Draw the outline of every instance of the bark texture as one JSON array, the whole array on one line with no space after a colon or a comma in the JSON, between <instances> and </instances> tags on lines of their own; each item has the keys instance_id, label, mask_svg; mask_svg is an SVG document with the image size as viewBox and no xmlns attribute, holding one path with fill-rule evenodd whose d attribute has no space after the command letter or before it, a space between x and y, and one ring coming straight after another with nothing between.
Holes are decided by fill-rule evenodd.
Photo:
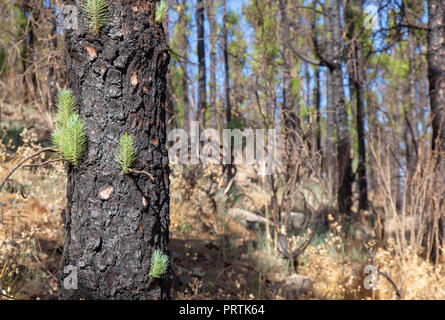
<instances>
[{"instance_id":1,"label":"bark texture","mask_svg":"<svg viewBox=\"0 0 445 320\"><path fill-rule=\"evenodd\" d=\"M205 33L204 10L204 4L203 0L198 0L196 7L197 36L197 50L199 71L198 78L199 83L198 86L198 120L201 128L205 128L206 124L206 113L207 109L206 94L206 71L205 48L205 41L204 37Z\"/></svg>"},{"instance_id":2,"label":"bark texture","mask_svg":"<svg viewBox=\"0 0 445 320\"><path fill-rule=\"evenodd\" d=\"M65 221L66 237L59 278L60 299L169 299L170 285L170 269L159 279L149 279L148 275L153 251L158 248L168 255L169 217L169 164L166 146L165 111L166 76L169 62L168 43L161 23L154 22L155 1L109 1L108 21L96 36L79 19L79 30L66 30L65 35L68 82L79 105L79 112L86 125L88 141L88 148L79 165L68 169L67 206ZM147 175L135 174L123 175L116 160L116 151L120 137L125 131L134 135L137 158L133 169L146 171L155 177L153 181ZM64 266L75 266L78 273L78 290L64 288ZM79 17L84 18L77 2ZM67 1L72 5L77 1Z\"/></svg>"},{"instance_id":3,"label":"bark texture","mask_svg":"<svg viewBox=\"0 0 445 320\"><path fill-rule=\"evenodd\" d=\"M433 138L432 142L434 149L438 150L442 152L445 150L445 68L444 60L445 62L445 1L440 0L429 1L428 6L429 25L428 40L428 73L430 100L432 115L432 120ZM442 157L440 160L443 162Z\"/></svg>"}]
</instances>

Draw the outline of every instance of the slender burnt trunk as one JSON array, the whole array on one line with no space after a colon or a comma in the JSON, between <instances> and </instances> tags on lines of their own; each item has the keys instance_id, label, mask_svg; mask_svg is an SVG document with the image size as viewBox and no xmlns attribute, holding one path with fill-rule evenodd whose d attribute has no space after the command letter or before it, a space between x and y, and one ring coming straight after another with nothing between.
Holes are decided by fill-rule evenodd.
<instances>
[{"instance_id":1,"label":"slender burnt trunk","mask_svg":"<svg viewBox=\"0 0 445 320\"><path fill-rule=\"evenodd\" d=\"M320 80L320 70L318 66L316 66L315 71L315 96L316 120L316 148L317 152L321 150L321 101Z\"/></svg>"},{"instance_id":2,"label":"slender burnt trunk","mask_svg":"<svg viewBox=\"0 0 445 320\"><path fill-rule=\"evenodd\" d=\"M28 60L28 62L23 64L25 74L24 78L27 83L27 87L30 91L34 101L38 102L41 100L38 88L37 78L35 70L37 69L35 65L35 43L36 39L35 38L34 27L36 18L38 15L38 9L32 7L32 5L29 1L25 1L22 5L22 10L25 17L27 17L27 24L25 32L24 50L25 54L23 58ZM30 99L25 99L28 101Z\"/></svg>"},{"instance_id":3,"label":"slender burnt trunk","mask_svg":"<svg viewBox=\"0 0 445 320\"><path fill-rule=\"evenodd\" d=\"M407 36L407 52L409 64L408 81L408 105L409 109L404 108L404 129L406 149L406 159L408 172L412 175L416 166L418 158L418 150L417 143L419 136L418 128L416 124L417 106L417 83L415 49L416 38L413 30L408 27ZM403 1L404 20L406 25L410 25L414 23L415 18L411 12L410 5L407 1Z\"/></svg>"},{"instance_id":4,"label":"slender burnt trunk","mask_svg":"<svg viewBox=\"0 0 445 320\"><path fill-rule=\"evenodd\" d=\"M283 100L281 111L284 125L285 155L286 158L285 163L285 177L287 183L294 174L296 164L294 163L297 156L297 141L298 119L292 93L292 72L291 68L292 62L290 49L288 48L288 44L284 41L282 50L283 66L282 72L283 82L282 88ZM282 13L286 8L288 3L284 0L279 0L279 7L281 14L281 22L283 30L282 32L289 32L288 28L288 24L286 20L287 16Z\"/></svg>"},{"instance_id":5,"label":"slender burnt trunk","mask_svg":"<svg viewBox=\"0 0 445 320\"><path fill-rule=\"evenodd\" d=\"M183 67L183 75L181 80L181 84L183 93L182 102L184 110L184 118L183 127L188 133L190 128L189 121L190 105L189 98L188 75L187 69L188 65L187 63L188 59L188 53L189 45L187 33L188 23L188 19L186 11L187 9L187 5L186 0L181 0L181 9L179 13L178 24L181 29L180 32L180 40L179 47L181 58L183 61L182 69ZM177 3L179 7L179 0Z\"/></svg>"},{"instance_id":6,"label":"slender burnt trunk","mask_svg":"<svg viewBox=\"0 0 445 320\"><path fill-rule=\"evenodd\" d=\"M232 113L230 93L230 69L228 51L228 39L227 16L226 0L223 0L223 47L224 63L225 85L225 93L226 115L226 126L230 128L231 124L232 117ZM230 181L233 175L233 167L232 162L226 166L227 172L227 181ZM231 155L232 159L234 157Z\"/></svg>"},{"instance_id":7,"label":"slender burnt trunk","mask_svg":"<svg viewBox=\"0 0 445 320\"><path fill-rule=\"evenodd\" d=\"M216 47L217 27L215 19L215 14L216 10L215 5L212 1L207 1L207 6L206 4L208 21L210 26L210 59L211 61L210 68L210 126L213 128L217 128L217 116L216 93Z\"/></svg>"},{"instance_id":8,"label":"slender burnt trunk","mask_svg":"<svg viewBox=\"0 0 445 320\"><path fill-rule=\"evenodd\" d=\"M80 116L85 122L88 141L88 148L78 166L68 168L67 202L65 222L66 236L59 278L60 299L169 299L170 285L170 269L158 279L150 279L148 275L152 256L156 248L168 254L169 218L169 163L166 145L165 110L166 75L169 61L168 44L162 25L154 21L155 1L109 1L108 19L105 25L96 36L79 22L79 30L65 30L66 60L69 87L73 90L79 109ZM134 135L137 158L133 168L146 171L153 175L153 181L145 175L133 174L123 175L115 157L120 135L126 132ZM66 286L66 266L77 270L77 290ZM82 11L77 4L80 17ZM69 4L79 3L70 0Z\"/></svg>"},{"instance_id":9,"label":"slender burnt trunk","mask_svg":"<svg viewBox=\"0 0 445 320\"><path fill-rule=\"evenodd\" d=\"M368 195L366 161L365 123L364 97L363 76L363 53L361 44L357 43L355 50L355 56L356 72L354 84L354 89L356 96L356 124L357 128L358 150L359 161L357 171L358 175L359 193L359 210L368 210Z\"/></svg>"},{"instance_id":10,"label":"slender burnt trunk","mask_svg":"<svg viewBox=\"0 0 445 320\"><path fill-rule=\"evenodd\" d=\"M445 177L444 173L445 167L444 155L445 149L445 54L445 0L437 0L433 1L428 1L428 18L429 22L428 43L428 52L427 56L428 64L428 71L429 89L432 120L432 143L433 149L439 153L438 162L438 172L441 172L442 183L445 183ZM439 233L439 237L438 241L434 241L433 246L431 250L432 254L432 259L437 261L439 249L443 244L445 240L445 218L443 214L439 219L438 223Z\"/></svg>"},{"instance_id":11,"label":"slender burnt trunk","mask_svg":"<svg viewBox=\"0 0 445 320\"><path fill-rule=\"evenodd\" d=\"M206 70L204 34L204 5L203 0L198 0L197 3L196 13L197 29L197 45L198 65L199 69L198 100L198 119L201 127L204 128L205 126L207 105L206 100Z\"/></svg>"},{"instance_id":12,"label":"slender burnt trunk","mask_svg":"<svg viewBox=\"0 0 445 320\"><path fill-rule=\"evenodd\" d=\"M444 152L445 148L445 62L445 0L438 0L436 1L429 1L428 9L429 21L429 26L430 30L428 34L428 72L430 101L432 114L433 144L434 149Z\"/></svg>"},{"instance_id":13,"label":"slender burnt trunk","mask_svg":"<svg viewBox=\"0 0 445 320\"><path fill-rule=\"evenodd\" d=\"M326 74L326 127L325 150L324 158L325 168L328 183L330 184L330 190L332 198L336 193L337 179L336 175L337 169L337 164L335 160L336 151L335 150L335 143L334 139L336 124L335 113L336 115L336 108L334 96L336 93L334 89L333 73L332 69L328 67ZM333 50L332 39L333 27L330 15L330 3L326 3L323 8L324 12L325 31L327 43L326 46L326 54L331 60L333 55Z\"/></svg>"},{"instance_id":14,"label":"slender burnt trunk","mask_svg":"<svg viewBox=\"0 0 445 320\"><path fill-rule=\"evenodd\" d=\"M363 25L357 25L357 17L362 17L362 0L352 0L347 3L345 14L345 22L349 25L348 36L350 40L349 57L350 57L349 72L351 99L355 97L356 115L356 121L358 148L358 166L357 171L359 191L359 210L368 210L368 195L366 163L365 121L364 86L364 66L363 47L361 42L357 36L363 29Z\"/></svg>"},{"instance_id":15,"label":"slender burnt trunk","mask_svg":"<svg viewBox=\"0 0 445 320\"><path fill-rule=\"evenodd\" d=\"M332 57L333 65L330 69L331 75L331 98L335 106L335 113L337 129L337 199L338 209L340 213L349 213L352 205L352 181L353 183L351 151L348 121L344 94L342 68L342 45L341 41L342 37L340 9L339 0L332 0L332 13L330 14L332 27Z\"/></svg>"}]
</instances>

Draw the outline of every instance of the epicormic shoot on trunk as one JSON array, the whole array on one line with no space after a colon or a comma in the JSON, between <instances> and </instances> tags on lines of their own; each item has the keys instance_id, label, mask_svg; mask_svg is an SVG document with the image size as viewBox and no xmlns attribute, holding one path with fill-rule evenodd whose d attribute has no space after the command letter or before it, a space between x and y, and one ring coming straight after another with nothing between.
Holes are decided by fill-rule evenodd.
<instances>
[{"instance_id":1,"label":"epicormic shoot on trunk","mask_svg":"<svg viewBox=\"0 0 445 320\"><path fill-rule=\"evenodd\" d=\"M107 0L83 0L82 9L86 17L86 22L88 27L93 31L95 35L99 34L100 28L104 26L107 21L108 15L108 5L109 5Z\"/></svg>"},{"instance_id":2,"label":"epicormic shoot on trunk","mask_svg":"<svg viewBox=\"0 0 445 320\"><path fill-rule=\"evenodd\" d=\"M127 174L129 173L134 162L136 158L136 155L134 145L134 138L131 134L125 133L120 138L117 154L117 160L121 167L122 173Z\"/></svg>"},{"instance_id":3,"label":"epicormic shoot on trunk","mask_svg":"<svg viewBox=\"0 0 445 320\"><path fill-rule=\"evenodd\" d=\"M155 19L156 22L162 22L167 14L168 8L168 7L165 1L162 0L156 4Z\"/></svg>"},{"instance_id":4,"label":"epicormic shoot on trunk","mask_svg":"<svg viewBox=\"0 0 445 320\"><path fill-rule=\"evenodd\" d=\"M116 155L116 159L120 166L123 174L136 173L144 174L150 177L153 182L154 178L150 173L145 171L141 171L132 169L133 164L136 159L136 154L134 144L134 138L131 134L125 133L120 137L118 149Z\"/></svg>"},{"instance_id":5,"label":"epicormic shoot on trunk","mask_svg":"<svg viewBox=\"0 0 445 320\"><path fill-rule=\"evenodd\" d=\"M149 275L150 278L159 278L166 270L168 266L169 261L167 255L165 255L162 251L157 249L153 253Z\"/></svg>"},{"instance_id":6,"label":"epicormic shoot on trunk","mask_svg":"<svg viewBox=\"0 0 445 320\"><path fill-rule=\"evenodd\" d=\"M83 121L77 112L77 107L71 90L60 90L57 97L56 108L56 121L55 130L51 135L53 143L60 154L73 165L77 165L80 158L86 149L86 142L87 140L85 132L85 126Z\"/></svg>"}]
</instances>

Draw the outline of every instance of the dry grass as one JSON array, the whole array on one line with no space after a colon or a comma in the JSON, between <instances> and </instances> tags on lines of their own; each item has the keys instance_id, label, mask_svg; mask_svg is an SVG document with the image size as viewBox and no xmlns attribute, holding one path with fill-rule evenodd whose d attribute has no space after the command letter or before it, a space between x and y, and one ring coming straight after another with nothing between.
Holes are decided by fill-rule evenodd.
<instances>
[{"instance_id":1,"label":"dry grass","mask_svg":"<svg viewBox=\"0 0 445 320\"><path fill-rule=\"evenodd\" d=\"M58 267L60 248L63 244L62 222L60 213L65 203L65 188L66 178L62 164L56 164L40 170L30 194L25 200L22 196L20 190L26 194L30 193L29 186L34 176L35 169L23 168L15 172L11 179L0 193L0 202L2 206L2 214L0 218L0 286L3 294L20 298L44 298L52 296L56 289L55 275ZM6 146L0 143L0 155L1 159L0 172L0 177L4 176L13 166L16 162L40 148L35 142L37 138L25 130L22 134L24 144L12 155L6 152Z\"/></svg>"},{"instance_id":2,"label":"dry grass","mask_svg":"<svg viewBox=\"0 0 445 320\"><path fill-rule=\"evenodd\" d=\"M183 168L173 167L171 202L171 245L173 269L182 282L176 285L175 299L284 299L279 283L292 272L292 265L277 252L274 234L268 236L261 230L250 230L224 213L232 206L241 207L254 211L257 205L269 201L270 197L255 180L246 176L237 182L234 189L225 197L221 196L224 185L222 168L214 165L200 168ZM298 259L297 273L311 277L314 281L313 290L299 298L306 299L396 299L395 290L389 281L380 275L377 290L364 289L364 267L368 264L373 264L390 277L401 291L402 299L445 299L445 276L442 263L430 263L419 249L406 246L402 253L397 248L397 239L390 238L380 247L372 234L358 236L354 233L342 231L342 220L336 221L331 217L330 233L322 235L315 235L311 244ZM3 204L3 218L0 227L0 282L2 293L16 298L31 299L45 299L55 297L57 288L55 279L63 243L62 223L60 214L65 205L65 174L63 165L55 164L50 167L42 168L29 197L24 200L20 194L20 186L24 185L27 193L35 172L28 168L21 169L12 176L13 180L0 194L0 200ZM5 145L1 146L0 178L20 159L38 149L35 136L25 131L23 135L24 144L13 154L7 153ZM308 235L293 235L289 237L291 249L297 248Z\"/></svg>"}]
</instances>

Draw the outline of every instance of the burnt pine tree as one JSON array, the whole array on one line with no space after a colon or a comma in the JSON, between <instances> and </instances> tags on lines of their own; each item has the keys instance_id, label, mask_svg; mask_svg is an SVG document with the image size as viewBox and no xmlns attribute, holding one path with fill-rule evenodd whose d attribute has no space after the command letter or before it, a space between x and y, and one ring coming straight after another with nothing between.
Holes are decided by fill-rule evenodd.
<instances>
[{"instance_id":1,"label":"burnt pine tree","mask_svg":"<svg viewBox=\"0 0 445 320\"><path fill-rule=\"evenodd\" d=\"M169 218L169 164L166 146L165 105L166 76L169 62L168 43L161 22L155 20L156 0L127 0L123 1L108 1L105 23L97 29L87 18L80 1L66 1L77 6L79 20L78 29L65 30L66 59L68 83L78 104L78 111L85 124L88 142L86 151L77 166L70 166L68 170L67 205L65 218L66 238L59 277L60 299L169 299L170 283L170 271L169 267L159 278L150 278L149 274L152 255L156 249L168 254ZM126 132L134 137L135 160L133 166L135 170L144 171L149 174L123 173L116 160L116 152L120 136ZM73 270L77 271L77 286L66 286L66 277L72 275Z\"/></svg>"},{"instance_id":2,"label":"burnt pine tree","mask_svg":"<svg viewBox=\"0 0 445 320\"><path fill-rule=\"evenodd\" d=\"M432 124L432 147L434 151L438 152L438 159L437 168L441 175L442 183L445 179L443 174L445 166L444 151L445 153L445 67L444 63L445 57L445 0L428 1L428 55L427 53L428 69L429 89ZM439 234L431 249L433 261L439 256L439 249L443 244L445 236L445 220L443 216L438 220Z\"/></svg>"},{"instance_id":3,"label":"burnt pine tree","mask_svg":"<svg viewBox=\"0 0 445 320\"><path fill-rule=\"evenodd\" d=\"M196 6L197 35L197 50L199 71L198 78L199 83L198 86L198 114L197 119L199 122L201 128L204 128L206 124L206 112L207 108L206 97L206 72L205 49L205 41L204 37L205 33L204 10L204 4L203 0L198 0Z\"/></svg>"}]
</instances>

